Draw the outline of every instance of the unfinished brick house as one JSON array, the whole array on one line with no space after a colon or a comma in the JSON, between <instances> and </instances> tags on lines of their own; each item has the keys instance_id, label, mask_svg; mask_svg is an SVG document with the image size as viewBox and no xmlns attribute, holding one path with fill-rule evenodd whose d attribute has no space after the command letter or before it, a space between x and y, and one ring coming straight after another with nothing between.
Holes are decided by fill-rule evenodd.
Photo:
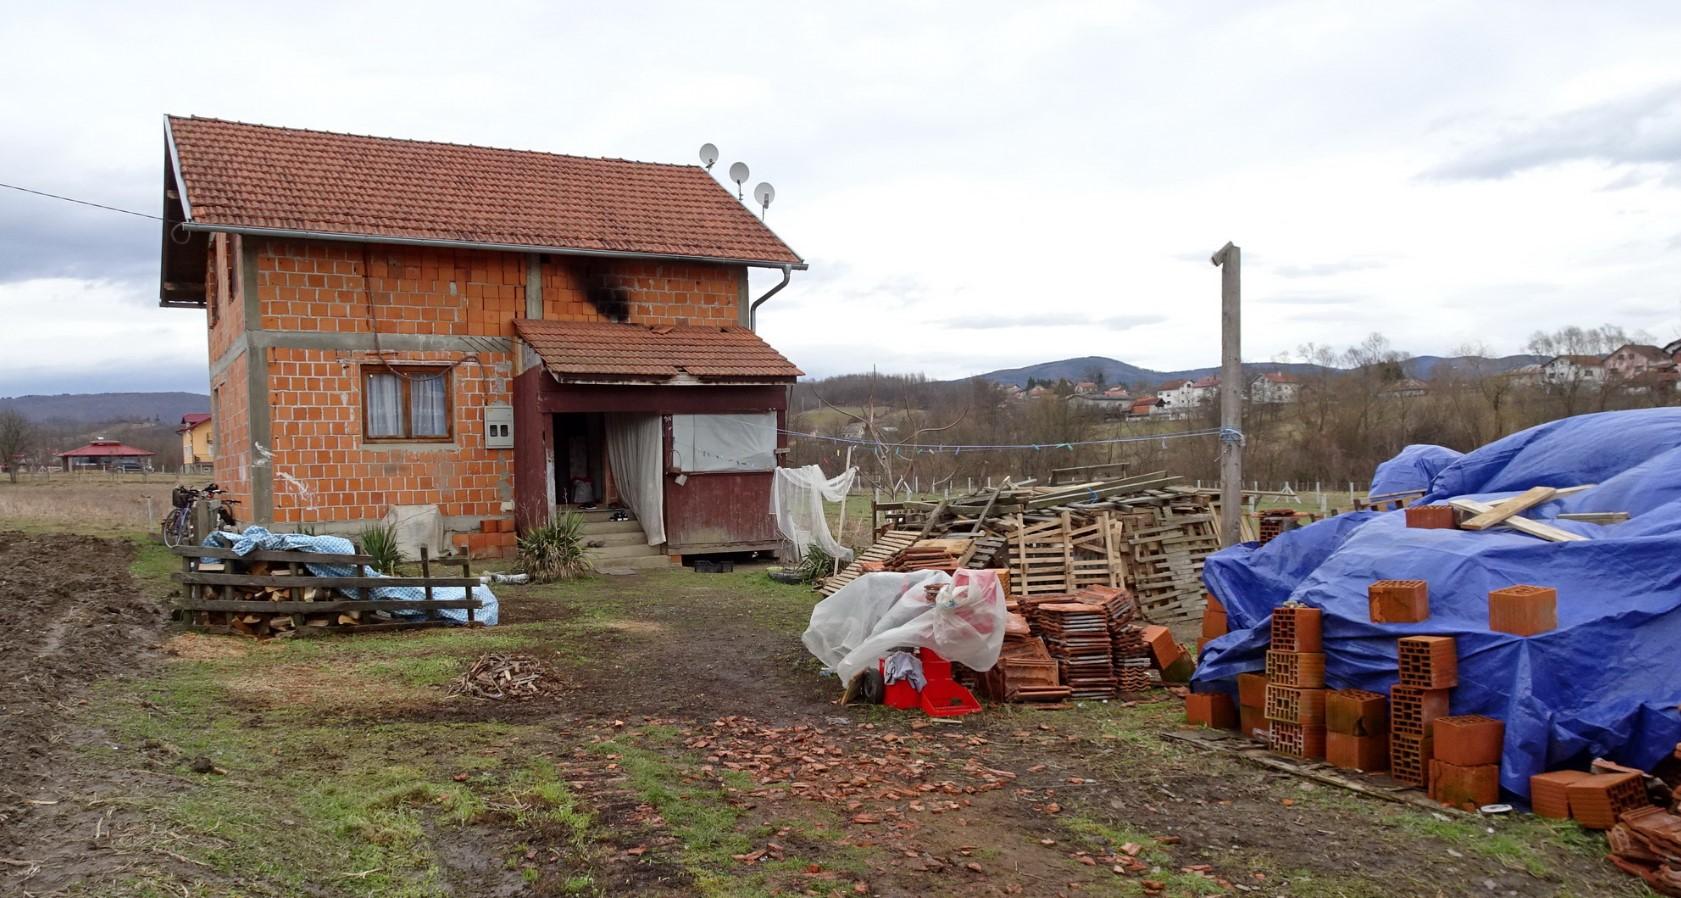
<instances>
[{"instance_id":1,"label":"unfinished brick house","mask_svg":"<svg viewBox=\"0 0 1681 898\"><path fill-rule=\"evenodd\" d=\"M637 521L600 526L604 554L665 564L668 555L773 548L777 539L769 508L771 472L781 456L788 387L801 372L752 332L753 310L805 266L801 258L699 166L644 163L287 129L200 118L169 117L166 126L161 305L206 311L213 412L218 428L214 475L260 523L344 533L383 519L422 520L435 546L497 555L512 547L515 529L542 523L566 506L627 506ZM780 271L781 282L751 302L747 272L754 267Z\"/></svg>"}]
</instances>

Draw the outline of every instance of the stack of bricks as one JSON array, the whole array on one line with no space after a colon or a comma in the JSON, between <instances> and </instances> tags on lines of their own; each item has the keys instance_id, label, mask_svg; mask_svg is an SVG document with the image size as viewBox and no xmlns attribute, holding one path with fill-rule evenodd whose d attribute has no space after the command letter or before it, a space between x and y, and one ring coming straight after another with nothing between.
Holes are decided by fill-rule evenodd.
<instances>
[{"instance_id":1,"label":"stack of bricks","mask_svg":"<svg viewBox=\"0 0 1681 898\"><path fill-rule=\"evenodd\" d=\"M1387 699L1380 693L1355 689L1329 691L1326 696L1326 760L1339 768L1368 772L1379 772L1389 769L1389 733Z\"/></svg>"},{"instance_id":2,"label":"stack of bricks","mask_svg":"<svg viewBox=\"0 0 1681 898\"><path fill-rule=\"evenodd\" d=\"M1281 509L1260 512L1258 530L1258 541L1264 545L1295 525L1298 516L1295 510Z\"/></svg>"},{"instance_id":3,"label":"stack of bricks","mask_svg":"<svg viewBox=\"0 0 1681 898\"><path fill-rule=\"evenodd\" d=\"M451 535L451 543L460 552L472 558L488 558L511 557L514 553L518 538L515 528L515 522L510 518L486 518L480 521L480 533L455 533Z\"/></svg>"},{"instance_id":4,"label":"stack of bricks","mask_svg":"<svg viewBox=\"0 0 1681 898\"><path fill-rule=\"evenodd\" d=\"M1201 624L1201 634L1197 646L1199 656L1207 643L1230 632L1226 610L1216 597L1211 592L1206 594L1206 602Z\"/></svg>"},{"instance_id":5,"label":"stack of bricks","mask_svg":"<svg viewBox=\"0 0 1681 898\"><path fill-rule=\"evenodd\" d=\"M1553 588L1519 584L1489 592L1489 627L1493 631L1528 637L1557 628L1557 592Z\"/></svg>"},{"instance_id":6,"label":"stack of bricks","mask_svg":"<svg viewBox=\"0 0 1681 898\"><path fill-rule=\"evenodd\" d=\"M1570 814L1580 825L1592 829L1606 830L1614 826L1624 812L1648 805L1643 777L1638 771L1589 775L1569 783L1565 788L1567 795Z\"/></svg>"},{"instance_id":7,"label":"stack of bricks","mask_svg":"<svg viewBox=\"0 0 1681 898\"><path fill-rule=\"evenodd\" d=\"M1499 762L1503 748L1504 727L1501 721L1481 715L1444 716L1435 720L1432 732L1434 754L1430 764L1430 794L1433 799L1447 806L1470 810L1495 803L1499 796Z\"/></svg>"},{"instance_id":8,"label":"stack of bricks","mask_svg":"<svg viewBox=\"0 0 1681 898\"><path fill-rule=\"evenodd\" d=\"M1449 714L1449 692L1457 683L1457 662L1455 644L1451 637L1429 636L1412 636L1398 640L1400 681L1390 692L1390 764L1393 777L1402 782L1429 788L1433 752L1434 721Z\"/></svg>"},{"instance_id":9,"label":"stack of bricks","mask_svg":"<svg viewBox=\"0 0 1681 898\"><path fill-rule=\"evenodd\" d=\"M1264 714L1269 723L1269 745L1274 751L1306 758L1323 758L1325 754L1325 659L1322 650L1321 610L1298 605L1283 605L1274 610L1271 626L1271 648L1267 653L1267 683L1265 687Z\"/></svg>"},{"instance_id":10,"label":"stack of bricks","mask_svg":"<svg viewBox=\"0 0 1681 898\"><path fill-rule=\"evenodd\" d=\"M1261 742L1270 744L1270 722L1265 715L1265 695L1269 678L1263 673L1250 672L1237 675L1239 695L1239 727L1242 735Z\"/></svg>"}]
</instances>

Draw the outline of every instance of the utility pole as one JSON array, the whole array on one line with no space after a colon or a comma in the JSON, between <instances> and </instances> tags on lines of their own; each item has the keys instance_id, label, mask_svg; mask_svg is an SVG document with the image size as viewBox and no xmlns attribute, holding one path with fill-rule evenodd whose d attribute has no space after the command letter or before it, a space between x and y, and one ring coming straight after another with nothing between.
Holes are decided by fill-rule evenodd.
<instances>
[{"instance_id":1,"label":"utility pole","mask_svg":"<svg viewBox=\"0 0 1681 898\"><path fill-rule=\"evenodd\" d=\"M1221 537L1223 545L1234 546L1241 540L1242 426L1242 383L1240 335L1241 279L1241 249L1228 242L1211 257L1211 264L1222 269L1222 359L1220 396L1221 410Z\"/></svg>"}]
</instances>

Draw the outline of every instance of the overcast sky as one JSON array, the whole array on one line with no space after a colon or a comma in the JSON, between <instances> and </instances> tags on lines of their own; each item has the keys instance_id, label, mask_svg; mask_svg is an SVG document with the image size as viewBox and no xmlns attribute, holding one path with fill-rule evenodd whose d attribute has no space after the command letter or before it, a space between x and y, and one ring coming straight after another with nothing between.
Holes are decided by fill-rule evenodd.
<instances>
[{"instance_id":1,"label":"overcast sky","mask_svg":"<svg viewBox=\"0 0 1681 898\"><path fill-rule=\"evenodd\" d=\"M1472 342L1515 353L1534 329L1612 323L1667 341L1681 331L1681 3L1559 3L981 3L361 4L7 3L0 69L0 181L156 213L161 209L162 114L208 115L269 124L683 163L707 140L750 167L779 190L767 220L812 266L761 310L761 332L813 375L877 368L947 377L1072 356L1104 355L1160 370L1217 364L1219 275L1207 256L1228 239L1245 248L1245 359L1271 361L1310 341L1344 347L1376 329L1412 354L1443 353ZM158 223L0 190L0 393L207 388L203 312L157 308ZM776 282L775 273L755 274L755 294Z\"/></svg>"}]
</instances>

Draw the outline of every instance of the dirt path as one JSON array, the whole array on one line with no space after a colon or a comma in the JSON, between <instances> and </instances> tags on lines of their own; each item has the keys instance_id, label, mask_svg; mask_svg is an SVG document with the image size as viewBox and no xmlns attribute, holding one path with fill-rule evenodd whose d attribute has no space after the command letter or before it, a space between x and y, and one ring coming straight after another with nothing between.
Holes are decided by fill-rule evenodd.
<instances>
[{"instance_id":1,"label":"dirt path","mask_svg":"<svg viewBox=\"0 0 1681 898\"><path fill-rule=\"evenodd\" d=\"M71 535L33 535L0 531L0 682L6 685L0 704L0 795L0 856L13 860L0 875L22 878L36 864L52 873L44 879L29 877L32 889L47 889L103 867L98 842L110 833L114 811L90 802L101 783L85 770L74 754L95 739L74 723L78 707L85 704L93 686L103 680L143 672L150 666L166 616L156 601L143 595L127 571L134 551L126 541Z\"/></svg>"}]
</instances>

